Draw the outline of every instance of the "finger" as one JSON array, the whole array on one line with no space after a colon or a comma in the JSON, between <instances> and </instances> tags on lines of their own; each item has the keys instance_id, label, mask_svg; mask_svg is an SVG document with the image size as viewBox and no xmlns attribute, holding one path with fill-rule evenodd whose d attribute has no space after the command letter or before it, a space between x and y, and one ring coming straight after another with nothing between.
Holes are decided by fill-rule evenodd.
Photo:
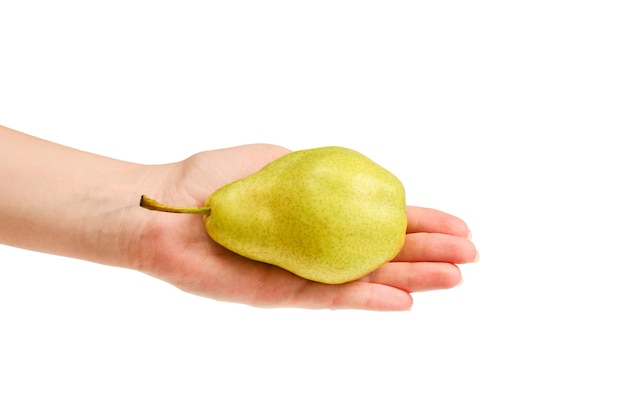
<instances>
[{"instance_id":1,"label":"finger","mask_svg":"<svg viewBox=\"0 0 626 418\"><path fill-rule=\"evenodd\" d=\"M457 264L474 262L477 258L477 251L473 243L468 239L457 236L438 233L416 233L406 235L405 243L399 254L394 259L394 261L407 262L422 262L426 261L435 262L444 262Z\"/></svg>"},{"instance_id":2,"label":"finger","mask_svg":"<svg viewBox=\"0 0 626 418\"><path fill-rule=\"evenodd\" d=\"M469 229L464 221L457 217L435 209L412 206L407 206L407 233L424 232L434 232L464 237L469 237L470 233Z\"/></svg>"},{"instance_id":3,"label":"finger","mask_svg":"<svg viewBox=\"0 0 626 418\"><path fill-rule=\"evenodd\" d=\"M312 309L354 309L380 311L400 311L410 309L413 301L411 295L399 288L383 284L360 280L338 285L333 285L311 282L306 283L297 293L292 296L284 306L301 307Z\"/></svg>"},{"instance_id":4,"label":"finger","mask_svg":"<svg viewBox=\"0 0 626 418\"><path fill-rule=\"evenodd\" d=\"M442 262L420 262L416 263L396 262L387 264L364 278L371 283L385 284L405 291L410 293L414 292L453 288L462 282L462 277L460 269L454 264Z\"/></svg>"}]
</instances>

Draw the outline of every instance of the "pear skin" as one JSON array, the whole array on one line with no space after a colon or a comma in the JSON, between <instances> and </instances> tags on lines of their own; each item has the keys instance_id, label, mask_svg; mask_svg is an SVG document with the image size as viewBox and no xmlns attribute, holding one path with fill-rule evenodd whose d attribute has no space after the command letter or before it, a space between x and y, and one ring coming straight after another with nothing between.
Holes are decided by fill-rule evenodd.
<instances>
[{"instance_id":1,"label":"pear skin","mask_svg":"<svg viewBox=\"0 0 626 418\"><path fill-rule=\"evenodd\" d=\"M213 240L234 252L251 259L279 266L309 280L330 284L337 284L356 280L391 260L398 254L404 243L407 223L404 186L393 174L360 153L343 147L323 147L292 152L272 162L256 173L220 188L207 198L205 205L211 208L210 215L204 217L205 229Z\"/></svg>"}]
</instances>

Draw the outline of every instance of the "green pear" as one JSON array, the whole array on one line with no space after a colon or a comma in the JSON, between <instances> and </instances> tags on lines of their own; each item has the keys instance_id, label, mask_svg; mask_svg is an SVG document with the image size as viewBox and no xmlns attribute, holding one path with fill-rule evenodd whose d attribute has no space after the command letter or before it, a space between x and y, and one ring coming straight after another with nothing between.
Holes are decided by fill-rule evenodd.
<instances>
[{"instance_id":1,"label":"green pear","mask_svg":"<svg viewBox=\"0 0 626 418\"><path fill-rule=\"evenodd\" d=\"M330 284L338 284L358 279L388 262L398 254L404 243L407 224L404 186L397 177L362 154L347 148L332 146L292 152L270 163L256 173L222 187L208 197L203 208L182 208L163 205L145 196L141 200L141 206L150 209L171 212L204 214L204 225L209 236L224 247L247 258L281 267L309 280Z\"/></svg>"}]
</instances>

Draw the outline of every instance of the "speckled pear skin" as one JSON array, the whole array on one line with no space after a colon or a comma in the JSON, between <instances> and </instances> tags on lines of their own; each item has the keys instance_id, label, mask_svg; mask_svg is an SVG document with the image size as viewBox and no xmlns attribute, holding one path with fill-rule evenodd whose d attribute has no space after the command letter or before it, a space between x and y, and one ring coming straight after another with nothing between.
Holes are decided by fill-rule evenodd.
<instances>
[{"instance_id":1,"label":"speckled pear skin","mask_svg":"<svg viewBox=\"0 0 626 418\"><path fill-rule=\"evenodd\" d=\"M351 149L332 146L292 152L272 162L254 174L218 189L206 201L206 205L211 207L211 214L204 219L206 230L213 240L232 251L251 259L279 266L309 280L330 284L338 284L355 280L371 272L395 257L403 246L407 227L405 192L402 183L393 174L363 155Z\"/></svg>"}]
</instances>

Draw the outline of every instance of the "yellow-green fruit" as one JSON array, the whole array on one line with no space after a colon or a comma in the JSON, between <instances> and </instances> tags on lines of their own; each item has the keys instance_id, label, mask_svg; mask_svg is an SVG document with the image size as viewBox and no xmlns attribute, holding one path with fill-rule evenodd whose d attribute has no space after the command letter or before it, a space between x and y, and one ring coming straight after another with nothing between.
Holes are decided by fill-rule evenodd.
<instances>
[{"instance_id":1,"label":"yellow-green fruit","mask_svg":"<svg viewBox=\"0 0 626 418\"><path fill-rule=\"evenodd\" d=\"M393 174L358 152L343 147L324 147L293 152L282 157L269 164L256 173L218 189L206 201L206 206L211 208L210 215L205 216L205 228L213 240L232 251L251 259L279 266L307 279L330 284L342 283L357 279L395 258L404 243L407 225L404 186Z\"/></svg>"}]
</instances>

